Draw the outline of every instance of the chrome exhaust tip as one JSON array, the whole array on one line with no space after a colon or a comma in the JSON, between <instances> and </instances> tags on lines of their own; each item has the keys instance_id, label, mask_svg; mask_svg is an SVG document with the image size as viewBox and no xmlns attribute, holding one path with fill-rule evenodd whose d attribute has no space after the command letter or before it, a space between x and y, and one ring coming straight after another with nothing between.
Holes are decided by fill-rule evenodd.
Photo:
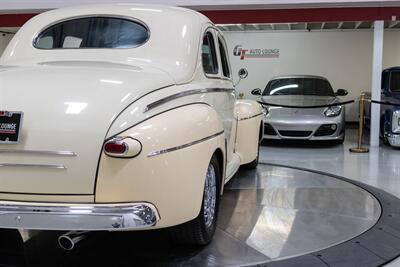
<instances>
[{"instance_id":1,"label":"chrome exhaust tip","mask_svg":"<svg viewBox=\"0 0 400 267\"><path fill-rule=\"evenodd\" d=\"M85 239L88 233L89 232L83 231L70 231L72 232L68 232L58 237L58 243L61 248L65 250L69 251L73 250L78 243L84 239Z\"/></svg>"}]
</instances>

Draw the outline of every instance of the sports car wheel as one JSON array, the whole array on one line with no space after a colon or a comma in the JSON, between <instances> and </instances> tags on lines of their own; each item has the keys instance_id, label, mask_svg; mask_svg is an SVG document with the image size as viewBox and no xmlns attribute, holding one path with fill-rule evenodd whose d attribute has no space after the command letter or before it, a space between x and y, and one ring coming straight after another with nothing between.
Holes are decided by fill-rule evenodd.
<instances>
[{"instance_id":1,"label":"sports car wheel","mask_svg":"<svg viewBox=\"0 0 400 267\"><path fill-rule=\"evenodd\" d=\"M218 212L219 200L219 181L221 181L220 168L217 158L213 156L208 166L205 181L202 204L201 210L198 216L193 220L175 227L171 228L171 236L175 242L188 245L206 245L211 241L215 231Z\"/></svg>"}]
</instances>

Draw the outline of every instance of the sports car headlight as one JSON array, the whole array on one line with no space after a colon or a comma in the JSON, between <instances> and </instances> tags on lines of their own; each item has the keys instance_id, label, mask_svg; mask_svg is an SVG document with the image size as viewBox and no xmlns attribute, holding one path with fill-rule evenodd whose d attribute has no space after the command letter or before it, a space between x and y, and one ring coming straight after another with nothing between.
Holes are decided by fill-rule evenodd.
<instances>
[{"instance_id":1,"label":"sports car headlight","mask_svg":"<svg viewBox=\"0 0 400 267\"><path fill-rule=\"evenodd\" d=\"M392 124L391 122L392 128L392 132L395 133L400 133L400 110L397 110L393 112L392 119Z\"/></svg>"},{"instance_id":2,"label":"sports car headlight","mask_svg":"<svg viewBox=\"0 0 400 267\"><path fill-rule=\"evenodd\" d=\"M332 107L328 107L324 112L325 116L330 117L334 117L340 115L340 114L342 110L342 106L330 106Z\"/></svg>"}]
</instances>

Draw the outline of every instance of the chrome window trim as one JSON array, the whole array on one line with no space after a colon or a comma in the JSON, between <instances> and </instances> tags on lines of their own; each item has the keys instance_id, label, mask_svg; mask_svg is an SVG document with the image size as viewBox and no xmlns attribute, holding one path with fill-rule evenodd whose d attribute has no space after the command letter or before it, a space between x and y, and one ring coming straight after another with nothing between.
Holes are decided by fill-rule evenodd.
<instances>
[{"instance_id":1,"label":"chrome window trim","mask_svg":"<svg viewBox=\"0 0 400 267\"><path fill-rule=\"evenodd\" d=\"M217 58L217 62L219 67L219 63L218 61L220 58L219 56L218 58L219 52L217 48L218 42L217 40L218 36L221 32L215 25L209 24L205 29L202 34L200 39L203 40L204 37L207 32L211 32L215 40L214 39L214 44L216 48ZM212 74L206 73L202 66L202 72L204 76L205 77L209 79L217 79L229 81L233 83L233 82L232 78L228 78L222 75L220 66L219 68L218 66L218 72L217 74ZM201 56L202 50L202 43L201 41L200 48L200 61L202 65L202 60ZM226 55L229 56L229 54Z\"/></svg>"},{"instance_id":2,"label":"chrome window trim","mask_svg":"<svg viewBox=\"0 0 400 267\"><path fill-rule=\"evenodd\" d=\"M123 15L103 14L92 14L90 15L84 15L74 16L66 18L61 19L46 25L47 26L43 27L37 32L35 34L31 44L33 48L40 50L47 51L47 50L51 51L58 50L76 50L80 49L84 50L105 49L132 49L140 47L145 44L149 41L151 35L151 31L148 25L143 21L139 19L132 17ZM139 24L147 30L148 34L147 39L142 43L138 45L126 48L52 48L48 49L36 47L37 40L44 31L58 24L69 21L78 19L91 18L95 18L99 18L103 17L104 18L110 18L126 20Z\"/></svg>"},{"instance_id":3,"label":"chrome window trim","mask_svg":"<svg viewBox=\"0 0 400 267\"><path fill-rule=\"evenodd\" d=\"M224 133L223 129L222 131L219 132L201 139L188 143L174 147L169 148L156 151L154 151L148 154L147 157L151 157L156 156L163 154L168 153L179 150L195 145L206 141L216 137Z\"/></svg>"},{"instance_id":4,"label":"chrome window trim","mask_svg":"<svg viewBox=\"0 0 400 267\"><path fill-rule=\"evenodd\" d=\"M258 114L251 116L242 118L237 121L241 121L251 119L259 116L263 114L264 113L258 113Z\"/></svg>"},{"instance_id":5,"label":"chrome window trim","mask_svg":"<svg viewBox=\"0 0 400 267\"><path fill-rule=\"evenodd\" d=\"M196 89L184 91L165 97L159 100L153 102L147 105L144 111L144 113L145 113L153 109L166 103L174 100L180 98L192 95L208 93L230 92L232 92L235 90L233 88L209 88L205 89Z\"/></svg>"},{"instance_id":6,"label":"chrome window trim","mask_svg":"<svg viewBox=\"0 0 400 267\"><path fill-rule=\"evenodd\" d=\"M216 40L215 28L210 26L208 26L203 33L201 40L200 49L200 56L201 68L204 75L208 78L219 78L221 77L220 73L220 69L218 57L218 53ZM213 39L214 46L215 52L217 69L217 73L208 73L204 71L204 69L202 57L202 49L204 41L204 37L209 33L212 35Z\"/></svg>"},{"instance_id":7,"label":"chrome window trim","mask_svg":"<svg viewBox=\"0 0 400 267\"><path fill-rule=\"evenodd\" d=\"M28 164L10 163L0 163L0 168L4 167L7 168L40 168L57 169L67 169L64 165L60 164Z\"/></svg>"},{"instance_id":8,"label":"chrome window trim","mask_svg":"<svg viewBox=\"0 0 400 267\"><path fill-rule=\"evenodd\" d=\"M28 154L47 155L65 156L69 156L74 157L78 154L72 151L60 151L34 150L29 150L7 149L0 149L0 154Z\"/></svg>"}]
</instances>

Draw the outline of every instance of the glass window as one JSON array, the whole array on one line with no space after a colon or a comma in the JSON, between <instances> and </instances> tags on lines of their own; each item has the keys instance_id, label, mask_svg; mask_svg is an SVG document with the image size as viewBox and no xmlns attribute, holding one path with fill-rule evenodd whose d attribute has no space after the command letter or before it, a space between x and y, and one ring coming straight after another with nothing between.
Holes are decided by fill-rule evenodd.
<instances>
[{"instance_id":1,"label":"glass window","mask_svg":"<svg viewBox=\"0 0 400 267\"><path fill-rule=\"evenodd\" d=\"M136 47L146 42L149 37L148 29L144 25L130 20L117 18L105 17L88 17L65 21L52 26L41 32L34 42L34 47L42 49L65 49L88 48L131 48Z\"/></svg>"},{"instance_id":2,"label":"glass window","mask_svg":"<svg viewBox=\"0 0 400 267\"><path fill-rule=\"evenodd\" d=\"M205 73L210 74L218 74L218 66L216 54L215 45L213 36L211 32L207 32L204 37L203 39L202 52L202 62L203 68Z\"/></svg>"},{"instance_id":3,"label":"glass window","mask_svg":"<svg viewBox=\"0 0 400 267\"><path fill-rule=\"evenodd\" d=\"M391 73L390 84L390 90L394 92L400 92L400 72L393 72Z\"/></svg>"},{"instance_id":4,"label":"glass window","mask_svg":"<svg viewBox=\"0 0 400 267\"><path fill-rule=\"evenodd\" d=\"M390 86L387 86L387 85L389 81L388 82L389 72L385 70L382 73L381 85L381 89L386 89Z\"/></svg>"},{"instance_id":5,"label":"glass window","mask_svg":"<svg viewBox=\"0 0 400 267\"><path fill-rule=\"evenodd\" d=\"M269 95L308 95L329 96L333 96L335 95L332 88L330 84L327 80L315 78L283 78L273 80L268 83L263 93L264 96Z\"/></svg>"},{"instance_id":6,"label":"glass window","mask_svg":"<svg viewBox=\"0 0 400 267\"><path fill-rule=\"evenodd\" d=\"M230 75L229 64L226 56L225 47L221 39L218 39L219 43L219 47L221 58L223 74L223 76L230 78Z\"/></svg>"}]
</instances>

